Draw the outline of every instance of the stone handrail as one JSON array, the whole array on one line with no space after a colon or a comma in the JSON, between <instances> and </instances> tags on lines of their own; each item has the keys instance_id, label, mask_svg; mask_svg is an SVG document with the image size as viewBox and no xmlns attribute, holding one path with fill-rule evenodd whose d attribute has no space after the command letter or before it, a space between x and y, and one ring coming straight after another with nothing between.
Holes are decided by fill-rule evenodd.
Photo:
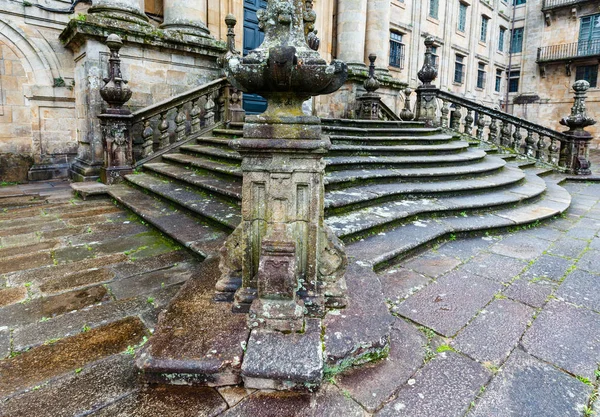
<instances>
[{"instance_id":1,"label":"stone handrail","mask_svg":"<svg viewBox=\"0 0 600 417\"><path fill-rule=\"evenodd\" d=\"M544 163L548 163L570 174L587 175L591 174L588 151L592 135L583 129L597 122L587 115L585 105L586 92L589 88L589 82L582 80L576 81L573 86L575 97L570 116L562 119L560 123L570 128L569 132L560 132L498 110L493 109L460 96L439 89L432 82L436 79L438 72L432 58L433 37L428 36L425 40L426 49L423 67L417 74L422 83L417 89L416 120L424 122L426 126L441 126L476 138L480 141L488 142L494 145L520 153ZM526 133L525 139L520 129L525 129ZM441 109L437 106L440 99L442 103ZM463 107L466 112L463 120ZM489 125L485 118L490 117ZM454 106L452 112L450 106Z\"/></svg>"},{"instance_id":2,"label":"stone handrail","mask_svg":"<svg viewBox=\"0 0 600 417\"><path fill-rule=\"evenodd\" d=\"M226 111L229 103L230 87L226 78L219 78L189 91L139 110L132 113L132 133L134 158L136 162L146 161L153 156L160 154L162 150L169 149L172 144L179 142L190 135L198 134L202 130L223 121L227 118Z\"/></svg>"},{"instance_id":3,"label":"stone handrail","mask_svg":"<svg viewBox=\"0 0 600 417\"><path fill-rule=\"evenodd\" d=\"M455 94L437 89L432 89L431 92L442 101L440 123L442 127L452 129L468 135L474 136L479 140L503 147L536 159L542 162L558 166L559 160L560 143L566 140L564 133L560 132L495 109L483 105ZM450 111L450 105L454 106L454 111ZM463 108L467 110L463 119ZM521 133L521 129L525 130L526 136ZM490 118L488 125L486 118Z\"/></svg>"}]
</instances>

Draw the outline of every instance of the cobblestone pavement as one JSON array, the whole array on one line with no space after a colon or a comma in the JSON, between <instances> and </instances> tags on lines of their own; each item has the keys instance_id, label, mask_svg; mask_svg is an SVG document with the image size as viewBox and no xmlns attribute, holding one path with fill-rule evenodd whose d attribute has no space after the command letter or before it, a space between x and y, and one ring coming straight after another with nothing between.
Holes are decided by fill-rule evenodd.
<instances>
[{"instance_id":1,"label":"cobblestone pavement","mask_svg":"<svg viewBox=\"0 0 600 417\"><path fill-rule=\"evenodd\" d=\"M64 183L47 183L37 189L2 187L0 192L0 245L0 359L0 416L21 416L286 416L535 417L600 416L598 396L600 349L600 183L575 182L564 185L574 195L571 209L563 216L533 227L505 233L463 238L454 236L378 275L396 321L392 333L392 347L388 359L331 377L316 394L255 392L241 388L143 387L138 381L133 365L133 354L153 329L159 311L196 269L199 261L106 199L82 201L71 197ZM28 208L12 208L26 203Z\"/></svg>"}]
</instances>

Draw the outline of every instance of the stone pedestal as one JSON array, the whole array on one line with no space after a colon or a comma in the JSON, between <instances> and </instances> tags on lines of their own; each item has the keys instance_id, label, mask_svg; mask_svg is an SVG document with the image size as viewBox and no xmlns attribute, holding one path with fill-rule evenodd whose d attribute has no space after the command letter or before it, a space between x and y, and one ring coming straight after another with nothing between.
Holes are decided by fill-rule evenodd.
<instances>
[{"instance_id":1,"label":"stone pedestal","mask_svg":"<svg viewBox=\"0 0 600 417\"><path fill-rule=\"evenodd\" d=\"M133 172L133 158L132 139L130 134L132 115L117 115L103 114L98 117L101 119L102 139L104 152L104 164L100 171L100 177L103 183L109 185L123 181L123 176Z\"/></svg>"},{"instance_id":2,"label":"stone pedestal","mask_svg":"<svg viewBox=\"0 0 600 417\"><path fill-rule=\"evenodd\" d=\"M204 22L207 9L207 4L206 0L187 1L183 0L164 0L164 20L161 28L195 36L209 37L209 31Z\"/></svg>"},{"instance_id":3,"label":"stone pedestal","mask_svg":"<svg viewBox=\"0 0 600 417\"><path fill-rule=\"evenodd\" d=\"M437 78L437 68L433 65L432 52L431 48L434 46L434 39L428 36L425 40L426 50L424 64L418 74L418 78L422 83L417 89L417 102L415 119L419 121L423 121L427 127L437 126L437 106L436 101L437 87L431 83Z\"/></svg>"}]
</instances>

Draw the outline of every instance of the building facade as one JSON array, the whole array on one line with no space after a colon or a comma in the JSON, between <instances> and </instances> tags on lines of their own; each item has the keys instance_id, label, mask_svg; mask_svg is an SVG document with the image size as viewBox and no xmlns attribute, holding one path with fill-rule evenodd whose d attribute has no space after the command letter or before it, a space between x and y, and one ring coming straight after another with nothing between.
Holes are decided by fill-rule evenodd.
<instances>
[{"instance_id":1,"label":"building facade","mask_svg":"<svg viewBox=\"0 0 600 417\"><path fill-rule=\"evenodd\" d=\"M100 126L97 116L104 106L98 91L107 72L108 51L103 40L112 32L120 34L126 42L122 50L123 74L134 94L128 105L134 110L158 103L222 75L218 59L224 52L227 29L223 19L230 13L236 17L236 49L246 51L259 45L262 39L257 11L266 4L264 0L94 0L92 4L59 0L14 1L0 0L0 181L20 181L70 176L77 180L94 180L103 161ZM435 38L434 52L439 74L436 85L481 103L559 129L558 120L569 113L572 102L570 87L576 78L584 78L591 82L587 109L594 115L600 99L597 77L600 54L600 11L596 0L516 0L514 5L501 0L323 0L308 3L317 13L316 27L320 41L320 52L325 59L339 58L349 63L350 77L346 85L332 96L313 100L313 111L325 117L354 117L357 96L363 94L369 54L377 54L376 67L383 100L397 114L404 105L403 88L418 86L417 73L423 62L424 38L429 35ZM261 98L246 97L246 103L252 111L253 99Z\"/></svg>"}]
</instances>

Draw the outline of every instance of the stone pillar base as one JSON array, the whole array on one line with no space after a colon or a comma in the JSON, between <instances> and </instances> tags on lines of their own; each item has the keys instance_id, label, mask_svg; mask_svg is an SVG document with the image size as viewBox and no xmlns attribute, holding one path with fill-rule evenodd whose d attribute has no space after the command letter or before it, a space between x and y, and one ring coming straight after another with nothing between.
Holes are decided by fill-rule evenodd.
<instances>
[{"instance_id":1,"label":"stone pillar base","mask_svg":"<svg viewBox=\"0 0 600 417\"><path fill-rule=\"evenodd\" d=\"M101 180L104 184L109 185L120 183L124 180L124 176L133 173L133 169L129 166L121 167L116 167L102 167L100 171L100 176Z\"/></svg>"},{"instance_id":2,"label":"stone pillar base","mask_svg":"<svg viewBox=\"0 0 600 417\"><path fill-rule=\"evenodd\" d=\"M103 165L103 162L98 162L94 164L90 164L86 162L76 158L75 162L71 166L69 174L70 178L75 182L95 181L100 178L100 171Z\"/></svg>"}]
</instances>

